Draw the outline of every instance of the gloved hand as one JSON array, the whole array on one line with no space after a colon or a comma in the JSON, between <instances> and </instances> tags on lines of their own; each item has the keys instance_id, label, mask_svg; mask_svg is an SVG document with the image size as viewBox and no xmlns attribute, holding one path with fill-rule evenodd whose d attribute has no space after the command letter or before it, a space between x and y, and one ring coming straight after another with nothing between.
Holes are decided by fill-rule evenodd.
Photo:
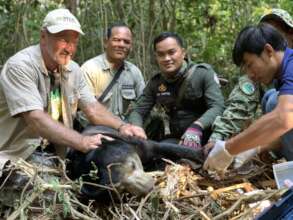
<instances>
[{"instance_id":1,"label":"gloved hand","mask_svg":"<svg viewBox=\"0 0 293 220\"><path fill-rule=\"evenodd\" d=\"M236 156L235 155L233 167L235 169L241 168L240 167L247 162L253 157L258 154L258 148L255 148L248 150L241 153Z\"/></svg>"},{"instance_id":2,"label":"gloved hand","mask_svg":"<svg viewBox=\"0 0 293 220\"><path fill-rule=\"evenodd\" d=\"M204 169L206 170L210 170L215 171L220 173L224 173L232 162L233 162L233 156L226 150L225 145L225 141L221 141L220 140L216 141L214 146L208 156L204 164Z\"/></svg>"},{"instance_id":3,"label":"gloved hand","mask_svg":"<svg viewBox=\"0 0 293 220\"><path fill-rule=\"evenodd\" d=\"M183 146L191 147L196 149L201 148L201 141L203 133L202 134L202 129L199 125L192 123L193 124L189 127L187 129L184 134L183 134L179 143L180 144L185 145Z\"/></svg>"}]
</instances>

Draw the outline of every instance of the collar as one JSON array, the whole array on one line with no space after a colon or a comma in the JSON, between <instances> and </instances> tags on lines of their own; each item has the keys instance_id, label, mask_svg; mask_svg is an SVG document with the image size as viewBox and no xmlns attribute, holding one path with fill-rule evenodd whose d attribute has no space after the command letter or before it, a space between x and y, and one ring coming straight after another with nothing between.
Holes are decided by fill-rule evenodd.
<instances>
[{"instance_id":1,"label":"collar","mask_svg":"<svg viewBox=\"0 0 293 220\"><path fill-rule=\"evenodd\" d=\"M109 61L108 61L105 53L104 53L100 56L102 56L102 60L101 67L104 71L109 70L111 70ZM127 62L125 60L124 62L124 70L129 70L129 67Z\"/></svg>"}]
</instances>

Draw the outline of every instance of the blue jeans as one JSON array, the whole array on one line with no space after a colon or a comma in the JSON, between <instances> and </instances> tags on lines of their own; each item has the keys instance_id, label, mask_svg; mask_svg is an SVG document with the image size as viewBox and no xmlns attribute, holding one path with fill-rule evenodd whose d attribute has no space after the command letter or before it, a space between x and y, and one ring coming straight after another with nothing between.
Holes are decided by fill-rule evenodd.
<instances>
[{"instance_id":1,"label":"blue jeans","mask_svg":"<svg viewBox=\"0 0 293 220\"><path fill-rule=\"evenodd\" d=\"M281 155L287 159L285 160L292 161L293 159L293 129L281 136L281 144L282 146L280 150ZM261 104L262 110L264 114L267 113L271 112L276 106L278 102L278 91L277 91L274 89L269 89L264 95L262 99Z\"/></svg>"}]
</instances>

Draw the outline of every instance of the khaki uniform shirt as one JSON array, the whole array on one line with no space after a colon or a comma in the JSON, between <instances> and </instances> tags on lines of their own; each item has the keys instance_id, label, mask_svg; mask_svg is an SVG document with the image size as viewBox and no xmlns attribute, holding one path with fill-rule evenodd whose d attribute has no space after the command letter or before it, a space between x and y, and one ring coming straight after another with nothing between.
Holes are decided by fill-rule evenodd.
<instances>
[{"instance_id":1,"label":"khaki uniform shirt","mask_svg":"<svg viewBox=\"0 0 293 220\"><path fill-rule=\"evenodd\" d=\"M129 62L125 61L125 67L117 81L105 97L102 103L114 114L123 119L128 109L129 105L134 101L142 94L145 84L141 71L133 64ZM84 74L87 82L95 96L97 97L101 96L103 92L107 87L112 80L115 73L110 67L109 63L106 58L106 54L102 54L85 62L81 67Z\"/></svg>"},{"instance_id":2,"label":"khaki uniform shirt","mask_svg":"<svg viewBox=\"0 0 293 220\"><path fill-rule=\"evenodd\" d=\"M6 62L2 70L0 77L0 170L8 160L16 160L20 157L25 159L30 156L40 143L40 139L38 135L31 130L19 114L25 112L33 110L42 110L47 111L50 88L50 78L44 64L39 44L22 50L17 53ZM78 105L85 105L95 101L94 97L87 86L82 76L79 66L75 62L71 61L62 73L61 80L61 86L62 96L65 97L65 106L68 110L61 109L68 116L62 115L63 122L66 126L71 127L73 118Z\"/></svg>"}]
</instances>

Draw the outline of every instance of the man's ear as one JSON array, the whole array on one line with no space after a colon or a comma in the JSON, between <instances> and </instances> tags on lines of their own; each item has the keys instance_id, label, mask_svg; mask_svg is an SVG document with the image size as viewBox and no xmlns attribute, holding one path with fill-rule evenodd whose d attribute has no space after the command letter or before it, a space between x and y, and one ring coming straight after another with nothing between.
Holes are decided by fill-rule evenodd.
<instances>
[{"instance_id":1,"label":"man's ear","mask_svg":"<svg viewBox=\"0 0 293 220\"><path fill-rule=\"evenodd\" d=\"M104 49L108 48L107 47L108 39L104 38L103 41L104 45Z\"/></svg>"},{"instance_id":2,"label":"man's ear","mask_svg":"<svg viewBox=\"0 0 293 220\"><path fill-rule=\"evenodd\" d=\"M46 37L46 30L41 30L40 33L40 44L43 44Z\"/></svg>"},{"instance_id":3,"label":"man's ear","mask_svg":"<svg viewBox=\"0 0 293 220\"><path fill-rule=\"evenodd\" d=\"M270 57L274 56L276 52L274 48L268 43L266 43L264 47L264 52Z\"/></svg>"}]
</instances>

